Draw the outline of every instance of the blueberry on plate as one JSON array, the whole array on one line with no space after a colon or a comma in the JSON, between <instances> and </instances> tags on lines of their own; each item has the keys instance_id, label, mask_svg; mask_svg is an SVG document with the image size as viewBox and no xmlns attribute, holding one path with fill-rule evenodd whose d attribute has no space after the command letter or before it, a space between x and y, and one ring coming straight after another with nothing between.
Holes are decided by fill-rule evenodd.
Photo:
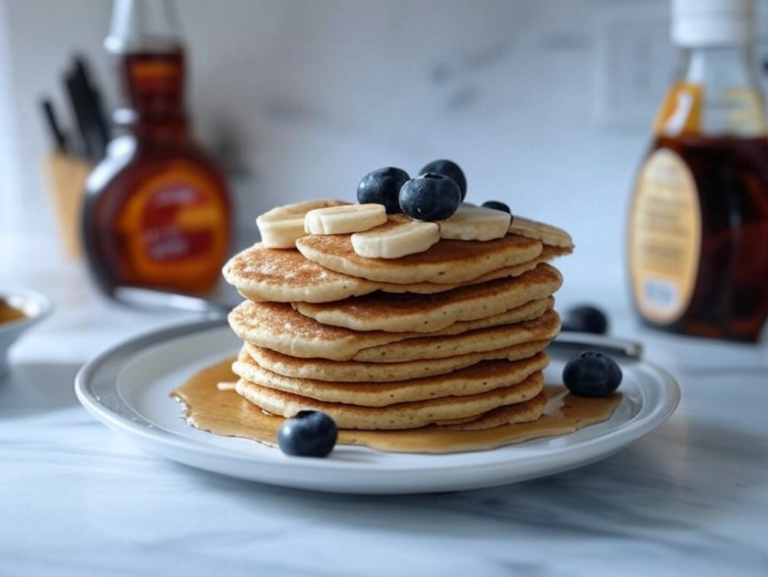
<instances>
[{"instance_id":1,"label":"blueberry on plate","mask_svg":"<svg viewBox=\"0 0 768 577\"><path fill-rule=\"evenodd\" d=\"M410 178L407 172L399 168L393 167L384 167L371 172L362 178L357 187L357 199L360 204L374 203L384 205L387 214L395 214L401 212L399 204L399 192L404 183Z\"/></svg>"},{"instance_id":2,"label":"blueberry on plate","mask_svg":"<svg viewBox=\"0 0 768 577\"><path fill-rule=\"evenodd\" d=\"M562 323L562 330L566 331L590 333L603 335L607 333L609 325L607 315L600 309L591 305L579 305L571 308L564 312Z\"/></svg>"},{"instance_id":3,"label":"blueberry on plate","mask_svg":"<svg viewBox=\"0 0 768 577\"><path fill-rule=\"evenodd\" d=\"M399 191L399 204L402 212L414 219L431 222L446 219L455 213L461 201L459 189L455 182L450 178L441 174L433 173L427 173L407 181Z\"/></svg>"},{"instance_id":4,"label":"blueberry on plate","mask_svg":"<svg viewBox=\"0 0 768 577\"><path fill-rule=\"evenodd\" d=\"M610 395L615 392L621 383L623 376L621 369L612 358L602 353L593 351L584 351L569 359L562 372L563 383L570 392L576 395L590 397L602 397Z\"/></svg>"},{"instance_id":5,"label":"blueberry on plate","mask_svg":"<svg viewBox=\"0 0 768 577\"><path fill-rule=\"evenodd\" d=\"M467 183L466 178L462 170L455 162L444 159L440 159L429 163L420 170L418 174L421 175L428 173L435 173L444 175L453 180L459 188L460 194L460 202L464 201L467 191Z\"/></svg>"},{"instance_id":6,"label":"blueberry on plate","mask_svg":"<svg viewBox=\"0 0 768 577\"><path fill-rule=\"evenodd\" d=\"M293 456L314 457L325 457L330 454L334 447L338 438L338 430L336 424L332 418L321 411L309 410L302 410L294 417L285 421L278 430L277 437L278 444L283 453Z\"/></svg>"},{"instance_id":7,"label":"blueberry on plate","mask_svg":"<svg viewBox=\"0 0 768 577\"><path fill-rule=\"evenodd\" d=\"M503 202L492 200L484 202L481 206L483 207L501 211L511 215L511 210L509 206Z\"/></svg>"}]
</instances>

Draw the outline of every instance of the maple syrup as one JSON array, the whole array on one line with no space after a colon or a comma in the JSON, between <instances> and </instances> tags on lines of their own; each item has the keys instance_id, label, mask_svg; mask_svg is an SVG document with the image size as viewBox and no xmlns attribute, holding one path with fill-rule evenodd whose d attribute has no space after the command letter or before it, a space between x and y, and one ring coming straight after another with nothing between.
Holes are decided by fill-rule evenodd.
<instances>
[{"instance_id":1,"label":"maple syrup","mask_svg":"<svg viewBox=\"0 0 768 577\"><path fill-rule=\"evenodd\" d=\"M743 139L739 138L663 137L656 142L655 150L669 150L678 155L691 171L698 194L701 235L697 270L689 303L683 314L664 327L670 331L715 338L746 341L756 341L768 314L768 140L761 138ZM664 304L671 297L665 293L663 285L655 288L660 294L646 297ZM636 286L637 291L654 289L648 286Z\"/></svg>"},{"instance_id":2,"label":"maple syrup","mask_svg":"<svg viewBox=\"0 0 768 577\"><path fill-rule=\"evenodd\" d=\"M670 89L654 124L655 139L637 177L628 226L628 257L632 294L639 316L646 325L673 333L746 342L758 342L768 314L768 145L764 99L751 64L751 1L711 0L703 1L677 0L673 3L674 37L683 48L679 79Z\"/></svg>"},{"instance_id":3,"label":"maple syrup","mask_svg":"<svg viewBox=\"0 0 768 577\"><path fill-rule=\"evenodd\" d=\"M207 292L219 281L221 268L228 255L230 239L230 204L226 181L215 162L192 138L184 101L185 49L179 38L171 30L164 36L142 36L142 30L126 31L124 25L121 31L128 39L120 42L109 38L126 107L116 111L115 118L125 133L110 144L107 156L88 177L82 217L82 230L89 263L95 279L104 289L120 285L137 286L199 294ZM137 11L143 6L159 6L163 3L145 4L133 2L130 6ZM147 17L128 21L146 23Z\"/></svg>"},{"instance_id":4,"label":"maple syrup","mask_svg":"<svg viewBox=\"0 0 768 577\"><path fill-rule=\"evenodd\" d=\"M24 311L14 306L9 302L7 300L0 297L0 325L13 322L27 318L27 316Z\"/></svg>"},{"instance_id":5,"label":"maple syrup","mask_svg":"<svg viewBox=\"0 0 768 577\"><path fill-rule=\"evenodd\" d=\"M587 426L608 420L619 405L623 397L621 393L599 398L581 397L569 394L563 385L545 385L548 401L543 416L532 422L512 424L484 430L452 430L448 428L431 426L408 430L339 430L338 445L360 445L387 452L420 453L443 453L484 450L544 437L568 434ZM217 385L238 380L230 368L235 358L229 358L202 369L170 394L183 404L186 421L194 427L217 435L249 439L270 446L276 446L277 430L284 421L282 417L267 414L232 390L220 390Z\"/></svg>"}]
</instances>

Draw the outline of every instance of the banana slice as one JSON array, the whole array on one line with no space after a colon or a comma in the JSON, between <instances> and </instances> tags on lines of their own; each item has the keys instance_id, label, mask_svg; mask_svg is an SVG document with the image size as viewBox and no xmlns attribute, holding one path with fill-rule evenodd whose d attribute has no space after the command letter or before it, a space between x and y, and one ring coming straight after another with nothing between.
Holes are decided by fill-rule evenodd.
<instances>
[{"instance_id":1,"label":"banana slice","mask_svg":"<svg viewBox=\"0 0 768 577\"><path fill-rule=\"evenodd\" d=\"M462 204L452 216L447 219L438 222L441 238L448 239L485 241L504 237L510 228L511 215L502 211L466 204Z\"/></svg>"},{"instance_id":2,"label":"banana slice","mask_svg":"<svg viewBox=\"0 0 768 577\"><path fill-rule=\"evenodd\" d=\"M508 229L510 233L515 234L540 241L547 245L565 248L573 248L573 241L570 235L565 231L552 225L521 217L516 216Z\"/></svg>"},{"instance_id":3,"label":"banana slice","mask_svg":"<svg viewBox=\"0 0 768 577\"><path fill-rule=\"evenodd\" d=\"M381 204L369 203L367 204L354 204L314 209L306 213L304 223L305 231L310 234L326 235L335 234L346 234L366 231L387 222L387 216L385 206Z\"/></svg>"},{"instance_id":4,"label":"banana slice","mask_svg":"<svg viewBox=\"0 0 768 577\"><path fill-rule=\"evenodd\" d=\"M260 232L262 244L268 248L294 248L296 240L306 235L304 226L305 216L308 212L315 209L339 206L350 204L342 201L325 199L299 202L275 208L257 217L256 222Z\"/></svg>"},{"instance_id":5,"label":"banana slice","mask_svg":"<svg viewBox=\"0 0 768 577\"><path fill-rule=\"evenodd\" d=\"M351 240L354 251L360 256L374 258L392 259L425 251L440 240L439 226L433 222L392 219L388 223L364 232L356 233L351 235Z\"/></svg>"}]
</instances>

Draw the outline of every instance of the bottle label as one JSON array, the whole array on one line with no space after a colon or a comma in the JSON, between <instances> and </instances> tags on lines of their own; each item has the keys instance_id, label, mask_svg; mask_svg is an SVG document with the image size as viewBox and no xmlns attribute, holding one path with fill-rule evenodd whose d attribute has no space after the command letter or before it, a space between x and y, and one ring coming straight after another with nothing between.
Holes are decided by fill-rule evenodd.
<instances>
[{"instance_id":1,"label":"bottle label","mask_svg":"<svg viewBox=\"0 0 768 577\"><path fill-rule=\"evenodd\" d=\"M117 220L116 225L128 257L139 274L146 278L166 278L170 275L179 274L193 276L209 268L211 259L216 258L223 259L227 249L227 220L226 209L218 194L219 185L187 163L178 162L170 165L168 169L144 182L133 194Z\"/></svg>"},{"instance_id":2,"label":"bottle label","mask_svg":"<svg viewBox=\"0 0 768 577\"><path fill-rule=\"evenodd\" d=\"M766 120L764 103L760 91L753 88L729 88L709 98L718 98L716 102L710 101L707 106L708 116L707 127L703 123L703 111L704 93L701 85L681 82L675 84L668 92L660 110L654 121L653 132L656 136L698 136L707 131L713 131L745 137L762 137L766 135Z\"/></svg>"},{"instance_id":3,"label":"bottle label","mask_svg":"<svg viewBox=\"0 0 768 577\"><path fill-rule=\"evenodd\" d=\"M668 92L654 123L653 130L655 135L669 134L674 135L695 135L700 133L701 129L702 89L700 85L683 82L674 84Z\"/></svg>"},{"instance_id":4,"label":"bottle label","mask_svg":"<svg viewBox=\"0 0 768 577\"><path fill-rule=\"evenodd\" d=\"M702 236L700 207L694 177L686 164L675 152L661 148L651 154L640 171L629 221L629 260L633 295L641 315L648 320L660 324L669 324L680 318L687 309L694 290L698 269Z\"/></svg>"},{"instance_id":5,"label":"bottle label","mask_svg":"<svg viewBox=\"0 0 768 577\"><path fill-rule=\"evenodd\" d=\"M764 137L766 133L766 121L764 104L760 92L751 88L733 88L726 90L723 95L724 120L727 132L743 137Z\"/></svg>"}]
</instances>

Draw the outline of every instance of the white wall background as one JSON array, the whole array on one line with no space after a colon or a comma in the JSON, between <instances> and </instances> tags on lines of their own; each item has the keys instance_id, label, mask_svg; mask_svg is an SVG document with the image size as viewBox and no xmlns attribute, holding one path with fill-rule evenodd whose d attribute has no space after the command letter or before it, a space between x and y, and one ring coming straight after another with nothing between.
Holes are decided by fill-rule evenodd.
<instances>
[{"instance_id":1,"label":"white wall background","mask_svg":"<svg viewBox=\"0 0 768 577\"><path fill-rule=\"evenodd\" d=\"M575 237L578 252L558 264L571 282L609 282L622 286L624 221L633 177L648 140L648 127L673 67L672 50L667 40L667 1L661 0L325 0L314 3L303 0L177 0L190 50L190 105L198 138L226 156L227 164L238 172L236 196L239 222L247 241L257 214L275 204L322 196L353 199L357 180L371 169L394 164L413 172L435 157L450 157L462 165L469 179L468 200L479 202L492 198L505 201L518 213L566 227ZM107 59L101 46L109 18L110 3L103 0L0 0L0 227L5 231L25 231L51 240L52 252L58 251L52 212L39 165L49 145L38 108L38 99L47 94L64 106L60 77L74 52L89 57L111 105L115 97Z\"/></svg>"},{"instance_id":2,"label":"white wall background","mask_svg":"<svg viewBox=\"0 0 768 577\"><path fill-rule=\"evenodd\" d=\"M8 228L11 222L16 220L15 208L18 204L15 192L18 188L16 171L18 162L15 155L14 138L15 128L12 118L12 75L10 53L10 42L8 21L8 7L6 3L0 2L0 227Z\"/></svg>"}]
</instances>

